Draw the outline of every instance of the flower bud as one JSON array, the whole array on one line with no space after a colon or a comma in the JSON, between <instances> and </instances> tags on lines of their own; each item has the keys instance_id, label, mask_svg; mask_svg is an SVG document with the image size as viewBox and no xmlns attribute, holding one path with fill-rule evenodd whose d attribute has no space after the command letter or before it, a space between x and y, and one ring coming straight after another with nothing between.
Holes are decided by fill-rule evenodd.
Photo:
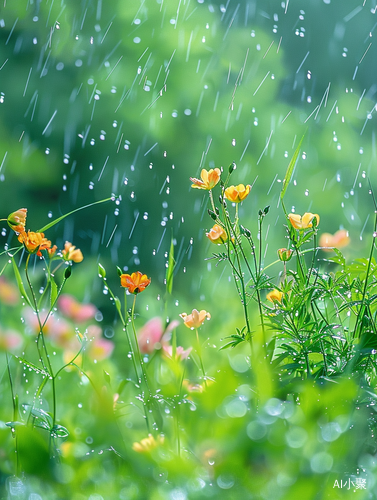
<instances>
[{"instance_id":1,"label":"flower bud","mask_svg":"<svg viewBox=\"0 0 377 500\"><path fill-rule=\"evenodd\" d=\"M107 277L106 276L106 271L104 267L99 263L98 266L98 272L99 276L101 276L103 278Z\"/></svg>"},{"instance_id":2,"label":"flower bud","mask_svg":"<svg viewBox=\"0 0 377 500\"><path fill-rule=\"evenodd\" d=\"M217 218L217 216L215 212L209 209L208 208L208 213L210 217L214 220L218 219Z\"/></svg>"},{"instance_id":3,"label":"flower bud","mask_svg":"<svg viewBox=\"0 0 377 500\"><path fill-rule=\"evenodd\" d=\"M231 174L236 168L236 164L234 161L229 167L229 174Z\"/></svg>"},{"instance_id":4,"label":"flower bud","mask_svg":"<svg viewBox=\"0 0 377 500\"><path fill-rule=\"evenodd\" d=\"M279 259L284 262L286 262L290 260L292 256L293 251L289 249L283 248L281 248L277 251Z\"/></svg>"},{"instance_id":5,"label":"flower bud","mask_svg":"<svg viewBox=\"0 0 377 500\"><path fill-rule=\"evenodd\" d=\"M10 214L7 219L7 222L11 229L18 233L21 233L25 231L26 218L27 214L27 210L26 208L22 208Z\"/></svg>"}]
</instances>

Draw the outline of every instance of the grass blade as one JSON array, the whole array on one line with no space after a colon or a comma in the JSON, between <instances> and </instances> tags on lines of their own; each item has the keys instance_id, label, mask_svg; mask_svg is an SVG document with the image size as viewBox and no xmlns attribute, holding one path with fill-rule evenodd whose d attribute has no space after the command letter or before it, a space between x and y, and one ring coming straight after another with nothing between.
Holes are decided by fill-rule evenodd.
<instances>
[{"instance_id":1,"label":"grass blade","mask_svg":"<svg viewBox=\"0 0 377 500\"><path fill-rule=\"evenodd\" d=\"M283 181L283 185L280 197L281 200L283 200L292 175L294 170L300 150L304 137L304 135L303 135L290 161Z\"/></svg>"},{"instance_id":2,"label":"grass blade","mask_svg":"<svg viewBox=\"0 0 377 500\"><path fill-rule=\"evenodd\" d=\"M74 213L84 209L88 208L97 204L103 203L114 199L114 197L109 197L111 198L104 199L78 208L71 211L66 214L65 214L39 229L37 232L44 232L48 229L55 225L65 218Z\"/></svg>"}]
</instances>

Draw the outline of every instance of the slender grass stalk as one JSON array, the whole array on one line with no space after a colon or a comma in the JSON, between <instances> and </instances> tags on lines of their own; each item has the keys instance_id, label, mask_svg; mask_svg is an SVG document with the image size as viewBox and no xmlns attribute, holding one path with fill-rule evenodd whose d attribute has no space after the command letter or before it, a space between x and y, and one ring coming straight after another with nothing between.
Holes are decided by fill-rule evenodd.
<instances>
[{"instance_id":1,"label":"slender grass stalk","mask_svg":"<svg viewBox=\"0 0 377 500\"><path fill-rule=\"evenodd\" d=\"M202 358L201 344L200 343L199 337L198 328L195 328L196 333L197 349L196 348L197 352L199 358L201 370L203 374L203 378L205 386L207 387L207 382L206 375Z\"/></svg>"},{"instance_id":2,"label":"slender grass stalk","mask_svg":"<svg viewBox=\"0 0 377 500\"><path fill-rule=\"evenodd\" d=\"M149 384L148 377L146 371L144 367L144 361L143 361L138 341L134 321L135 308L137 295L135 293L132 306L131 315L131 320L132 330L134 335L134 339L135 347L142 372L142 374L148 394L149 400L151 397L151 392Z\"/></svg>"},{"instance_id":3,"label":"slender grass stalk","mask_svg":"<svg viewBox=\"0 0 377 500\"><path fill-rule=\"evenodd\" d=\"M375 218L374 225L372 242L370 250L367 268L364 284L362 295L361 305L358 312L357 316L354 330L353 339L360 338L361 334L361 325L362 319L364 315L366 306L366 297L367 293L369 276L370 276L371 266L375 245L377 234L377 209L375 212Z\"/></svg>"},{"instance_id":4,"label":"slender grass stalk","mask_svg":"<svg viewBox=\"0 0 377 500\"><path fill-rule=\"evenodd\" d=\"M51 313L51 308L43 324L39 313L38 304L31 281L29 276L28 267L30 260L31 253L29 253L26 261L25 268L25 273L26 277L30 290L34 307L34 311L36 315L39 327L39 332L37 342L37 346L39 346L39 339L41 339L43 352L45 356L46 362L45 368L48 373L51 380L52 388L52 403L53 407L52 414L52 427L54 427L56 422L56 393L55 378L51 363L49 354L45 340L43 329ZM41 356L41 362L44 357Z\"/></svg>"},{"instance_id":5,"label":"slender grass stalk","mask_svg":"<svg viewBox=\"0 0 377 500\"><path fill-rule=\"evenodd\" d=\"M12 400L13 414L13 422L18 422L18 398L15 394L13 384L12 376L10 366L10 361L8 353L6 353L6 358L7 368L10 386ZM16 476L19 477L21 472L20 465L18 445L18 437L16 428L11 430L14 435L15 441L16 469Z\"/></svg>"}]
</instances>

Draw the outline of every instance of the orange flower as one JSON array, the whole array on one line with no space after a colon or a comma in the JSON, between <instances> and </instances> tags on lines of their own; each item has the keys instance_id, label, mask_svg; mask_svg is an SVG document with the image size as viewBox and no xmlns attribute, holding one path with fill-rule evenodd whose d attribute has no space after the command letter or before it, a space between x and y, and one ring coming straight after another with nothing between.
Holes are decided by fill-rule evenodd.
<instances>
[{"instance_id":1,"label":"orange flower","mask_svg":"<svg viewBox=\"0 0 377 500\"><path fill-rule=\"evenodd\" d=\"M27 233L23 231L19 234L18 239L21 243L23 243L26 249L30 253L37 253L37 255L41 257L42 255L41 250L47 250L50 257L55 253L57 247L55 245L51 248L51 241L44 237L44 233L34 232L29 230Z\"/></svg>"},{"instance_id":2,"label":"orange flower","mask_svg":"<svg viewBox=\"0 0 377 500\"><path fill-rule=\"evenodd\" d=\"M273 303L279 302L280 303L281 303L283 295L284 295L283 292L280 291L276 289L273 290L267 294L266 299Z\"/></svg>"},{"instance_id":3,"label":"orange flower","mask_svg":"<svg viewBox=\"0 0 377 500\"><path fill-rule=\"evenodd\" d=\"M232 202L237 203L238 203L244 200L249 194L251 189L250 185L239 184L238 186L230 186L226 188L224 194L225 194L225 198Z\"/></svg>"},{"instance_id":4,"label":"orange flower","mask_svg":"<svg viewBox=\"0 0 377 500\"><path fill-rule=\"evenodd\" d=\"M10 214L7 219L8 224L12 230L13 229L16 232L20 233L24 231L25 231L26 218L27 214L27 209L23 208L22 208Z\"/></svg>"},{"instance_id":5,"label":"orange flower","mask_svg":"<svg viewBox=\"0 0 377 500\"><path fill-rule=\"evenodd\" d=\"M292 213L291 212L288 216L290 222L295 229L297 229L301 230L311 228L313 219L316 218L317 223L317 227L318 226L320 219L319 215L318 214L306 213L301 217L300 215Z\"/></svg>"},{"instance_id":6,"label":"orange flower","mask_svg":"<svg viewBox=\"0 0 377 500\"><path fill-rule=\"evenodd\" d=\"M127 274L123 274L120 276L121 280L121 286L128 289L130 293L137 294L145 290L146 287L151 283L151 279L146 276L139 271L135 273L130 274L132 275Z\"/></svg>"},{"instance_id":7,"label":"orange flower","mask_svg":"<svg viewBox=\"0 0 377 500\"><path fill-rule=\"evenodd\" d=\"M164 440L164 437L160 435L158 436L157 441L152 434L149 434L148 437L143 439L139 442L134 442L132 446L133 450L139 453L149 453L159 445L163 444Z\"/></svg>"},{"instance_id":8,"label":"orange flower","mask_svg":"<svg viewBox=\"0 0 377 500\"><path fill-rule=\"evenodd\" d=\"M216 244L220 244L225 242L228 238L227 234L225 230L221 225L215 224L208 233L206 233L207 238L212 242Z\"/></svg>"},{"instance_id":9,"label":"orange flower","mask_svg":"<svg viewBox=\"0 0 377 500\"><path fill-rule=\"evenodd\" d=\"M333 248L341 248L346 246L350 243L350 239L347 233L349 232L344 229L339 230L333 235L329 233L323 233L319 240L319 246L325 251L332 251Z\"/></svg>"},{"instance_id":10,"label":"orange flower","mask_svg":"<svg viewBox=\"0 0 377 500\"><path fill-rule=\"evenodd\" d=\"M184 321L185 326L186 326L191 329L196 329L200 327L203 323L206 318L210 320L211 316L210 313L204 310L199 311L195 309L193 309L192 313L188 315L185 313L180 314L180 316Z\"/></svg>"},{"instance_id":11,"label":"orange flower","mask_svg":"<svg viewBox=\"0 0 377 500\"><path fill-rule=\"evenodd\" d=\"M76 247L71 243L67 241L65 243L64 249L62 252L63 259L66 261L72 261L78 263L80 263L83 259L84 258L82 253L80 249L76 249Z\"/></svg>"},{"instance_id":12,"label":"orange flower","mask_svg":"<svg viewBox=\"0 0 377 500\"><path fill-rule=\"evenodd\" d=\"M193 178L189 178L193 183L192 188L211 190L215 186L216 186L220 179L221 172L219 168L215 168L208 171L206 169L202 169L201 174L201 179Z\"/></svg>"}]
</instances>

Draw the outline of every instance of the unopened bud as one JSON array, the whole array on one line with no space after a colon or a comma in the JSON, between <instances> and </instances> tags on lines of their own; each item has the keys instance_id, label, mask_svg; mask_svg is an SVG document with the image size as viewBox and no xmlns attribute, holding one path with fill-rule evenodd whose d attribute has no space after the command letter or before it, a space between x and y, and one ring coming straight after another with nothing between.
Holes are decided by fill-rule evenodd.
<instances>
[{"instance_id":1,"label":"unopened bud","mask_svg":"<svg viewBox=\"0 0 377 500\"><path fill-rule=\"evenodd\" d=\"M290 260L292 256L292 250L284 248L282 248L277 251L279 259L284 262L286 262Z\"/></svg>"}]
</instances>

